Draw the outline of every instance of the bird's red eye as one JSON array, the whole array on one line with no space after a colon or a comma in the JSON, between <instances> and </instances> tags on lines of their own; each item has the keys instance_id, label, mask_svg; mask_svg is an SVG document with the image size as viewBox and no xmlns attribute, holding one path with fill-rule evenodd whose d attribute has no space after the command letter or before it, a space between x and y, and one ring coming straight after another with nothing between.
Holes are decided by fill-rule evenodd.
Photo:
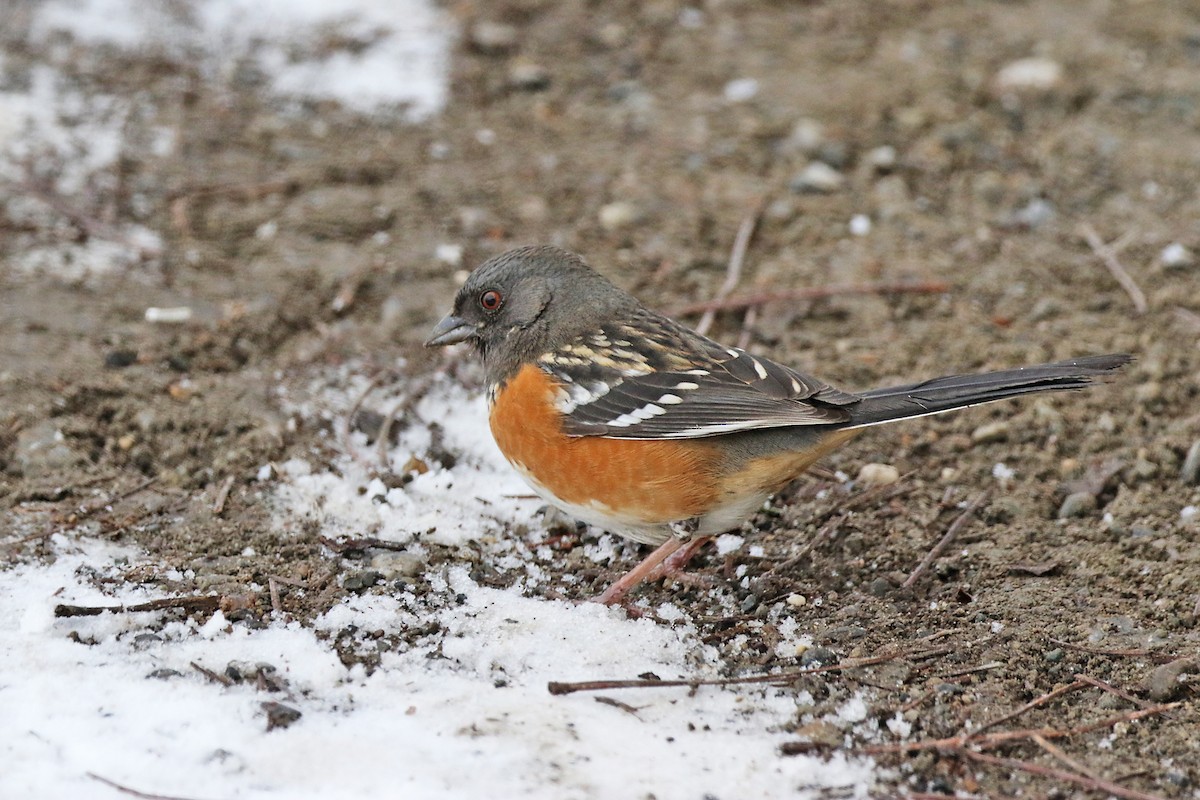
<instances>
[{"instance_id":1,"label":"bird's red eye","mask_svg":"<svg viewBox=\"0 0 1200 800\"><path fill-rule=\"evenodd\" d=\"M501 294L495 290L490 290L483 293L480 297L480 304L482 308L488 311L494 311L500 308L503 299Z\"/></svg>"}]
</instances>

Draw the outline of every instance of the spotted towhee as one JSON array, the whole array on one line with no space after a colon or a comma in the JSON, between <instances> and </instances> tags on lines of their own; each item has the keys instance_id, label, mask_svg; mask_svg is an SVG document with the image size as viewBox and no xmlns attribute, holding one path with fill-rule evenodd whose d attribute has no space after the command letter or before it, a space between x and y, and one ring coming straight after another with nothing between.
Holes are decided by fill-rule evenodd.
<instances>
[{"instance_id":1,"label":"spotted towhee","mask_svg":"<svg viewBox=\"0 0 1200 800\"><path fill-rule=\"evenodd\" d=\"M908 385L850 393L765 358L719 344L646 307L593 270L578 256L554 247L532 245L495 256L472 273L456 297L452 313L437 324L426 346L471 342L482 356L488 387L491 429L501 452L539 495L577 519L659 548L599 598L604 603L619 600L688 541L736 529L771 496L816 461L867 427L1043 391L1081 388L1130 361L1129 355L1113 354L980 374L948 376Z\"/></svg>"}]
</instances>

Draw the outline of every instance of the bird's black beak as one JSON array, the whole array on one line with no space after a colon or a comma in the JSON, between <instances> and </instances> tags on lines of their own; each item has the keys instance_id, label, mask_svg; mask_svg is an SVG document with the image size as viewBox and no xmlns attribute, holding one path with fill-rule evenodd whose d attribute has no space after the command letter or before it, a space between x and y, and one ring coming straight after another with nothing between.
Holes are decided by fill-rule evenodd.
<instances>
[{"instance_id":1,"label":"bird's black beak","mask_svg":"<svg viewBox=\"0 0 1200 800\"><path fill-rule=\"evenodd\" d=\"M452 314L443 318L434 328L431 332L430 337L425 343L425 347L434 347L450 345L465 341L475 336L478 331L478 326Z\"/></svg>"}]
</instances>

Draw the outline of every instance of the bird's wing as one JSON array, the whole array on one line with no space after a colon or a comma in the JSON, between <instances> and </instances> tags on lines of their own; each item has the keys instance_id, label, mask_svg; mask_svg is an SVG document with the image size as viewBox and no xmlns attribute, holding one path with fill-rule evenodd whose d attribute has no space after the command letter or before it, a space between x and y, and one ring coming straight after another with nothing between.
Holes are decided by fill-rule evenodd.
<instances>
[{"instance_id":1,"label":"bird's wing","mask_svg":"<svg viewBox=\"0 0 1200 800\"><path fill-rule=\"evenodd\" d=\"M726 348L652 312L641 310L636 318L607 325L543 355L537 364L554 378L560 388L555 401L564 416L564 433L573 436L602 436L625 439L691 439L755 429L841 423L851 418L847 408L862 398L836 389L813 377L736 348Z\"/></svg>"}]
</instances>

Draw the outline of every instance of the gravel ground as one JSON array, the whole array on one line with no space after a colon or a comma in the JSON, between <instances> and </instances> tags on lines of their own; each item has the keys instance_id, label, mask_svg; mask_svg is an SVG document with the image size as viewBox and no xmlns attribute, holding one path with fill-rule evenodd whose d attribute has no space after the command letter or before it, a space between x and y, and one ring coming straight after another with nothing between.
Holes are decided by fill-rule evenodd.
<instances>
[{"instance_id":1,"label":"gravel ground","mask_svg":"<svg viewBox=\"0 0 1200 800\"><path fill-rule=\"evenodd\" d=\"M298 618L313 618L350 593L388 589L345 578L363 566L324 545L317 532L274 527L260 467L296 456L327 461L338 421L300 424L279 403L341 364L384 381L419 383L440 369L477 388L480 373L459 354L425 353L421 339L451 301L457 272L513 245L547 241L571 248L650 305L670 311L715 296L743 220L757 221L737 294L877 283L946 284L946 290L779 301L717 316L714 333L853 389L956 372L1125 350L1138 359L1114 381L1085 393L1004 404L874 432L852 443L754 519L749 555L703 554L694 572L709 584L662 583L641 590L653 607L667 599L705 621L710 643L729 644L781 603L818 644L795 658L781 657L770 638L729 650L728 675L884 656L879 663L795 678L820 712L865 691L868 718L917 742L959 735L1063 686L1073 688L1004 726L1048 731L985 749L993 764L952 748L880 753L893 792L1069 796L1087 789L1045 770L1086 773L1161 797L1200 797L1195 671L1200 640L1200 268L1192 254L1200 249L1200 16L1190 3L723 2L694 7L671 3L465 2L449 7L462 26L447 109L424 123L357 115L326 102L272 103L252 68L211 77L177 54L68 49L60 66L82 91L134 98L119 159L68 198L47 179L71 166L42 158L0 186L0 496L9 562L54 556L41 532L50 521L141 545L194 578L153 578L170 591L235 593L271 574L306 581L311 591L287 599ZM638 559L631 545L604 568L571 555L578 536L558 530L562 573L540 592L587 597ZM130 257L121 268L70 274L32 264L29 253L108 239ZM21 43L24 3L13 3L2 34L9 87L28 81L38 54ZM827 724L796 723L797 749L875 747ZM951 545L912 586L905 581L973 497L991 492ZM505 583L476 552L434 551L431 561L472 562L477 580ZM866 463L895 466L897 482L867 491L854 479ZM147 323L146 307L192 307L184 324ZM368 398L353 424L377 431L382 413ZM1124 720L1054 739L1054 734L1121 714ZM1132 722L1133 712L1166 702L1181 705ZM151 145L163 126L175 133L172 147ZM455 454L434 449L418 457L444 463Z\"/></svg>"}]
</instances>

